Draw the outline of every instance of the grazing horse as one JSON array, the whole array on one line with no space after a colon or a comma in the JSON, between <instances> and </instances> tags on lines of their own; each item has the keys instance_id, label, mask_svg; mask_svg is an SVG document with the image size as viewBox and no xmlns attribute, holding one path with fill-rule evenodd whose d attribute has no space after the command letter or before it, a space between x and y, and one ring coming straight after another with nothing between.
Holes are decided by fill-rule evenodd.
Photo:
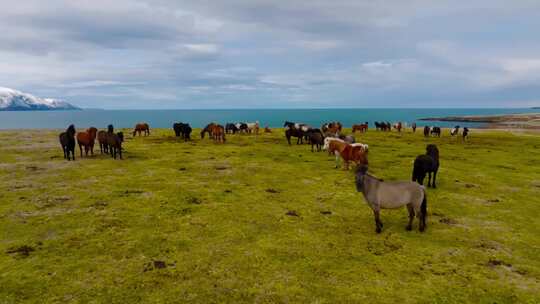
<instances>
[{"instance_id":1,"label":"grazing horse","mask_svg":"<svg viewBox=\"0 0 540 304\"><path fill-rule=\"evenodd\" d=\"M399 132L401 132L402 128L402 122L398 122L393 125L394 129L395 129Z\"/></svg>"},{"instance_id":2,"label":"grazing horse","mask_svg":"<svg viewBox=\"0 0 540 304\"><path fill-rule=\"evenodd\" d=\"M299 144L303 143L303 139L305 135L305 134L309 129L310 128L305 125L286 121L284 124L285 131L285 135L287 139L288 144L291 145L290 138L293 137L297 137L297 144Z\"/></svg>"},{"instance_id":3,"label":"grazing horse","mask_svg":"<svg viewBox=\"0 0 540 304\"><path fill-rule=\"evenodd\" d=\"M176 138L181 136L185 141L187 141L191 139L190 137L192 130L191 126L187 123L183 123L182 122L178 123L174 123L173 126Z\"/></svg>"},{"instance_id":4,"label":"grazing horse","mask_svg":"<svg viewBox=\"0 0 540 304\"><path fill-rule=\"evenodd\" d=\"M234 134L239 131L238 127L233 123L226 123L225 130L226 134Z\"/></svg>"},{"instance_id":5,"label":"grazing horse","mask_svg":"<svg viewBox=\"0 0 540 304\"><path fill-rule=\"evenodd\" d=\"M321 130L326 134L327 133L335 134L338 135L342 130L342 124L339 122L329 122L331 123L326 123L321 126Z\"/></svg>"},{"instance_id":6,"label":"grazing horse","mask_svg":"<svg viewBox=\"0 0 540 304\"><path fill-rule=\"evenodd\" d=\"M82 148L84 145L85 151L85 156L88 156L88 151L90 151L92 156L93 154L93 149L97 132L97 129L94 127L90 127L90 128L85 131L87 132L81 132L77 133L77 137L76 135L78 145L80 149L80 152L81 158L83 157Z\"/></svg>"},{"instance_id":7,"label":"grazing horse","mask_svg":"<svg viewBox=\"0 0 540 304\"><path fill-rule=\"evenodd\" d=\"M367 131L368 129L368 122L366 122L362 124L356 124L352 126L352 132L359 131L362 133Z\"/></svg>"},{"instance_id":8,"label":"grazing horse","mask_svg":"<svg viewBox=\"0 0 540 304\"><path fill-rule=\"evenodd\" d=\"M226 141L225 136L225 129L222 125L216 124L214 124L211 128L210 132L211 136L215 142L220 142L224 143Z\"/></svg>"},{"instance_id":9,"label":"grazing horse","mask_svg":"<svg viewBox=\"0 0 540 304\"><path fill-rule=\"evenodd\" d=\"M358 165L367 165L368 163L367 155L368 151L368 146L363 144L349 144L340 139L328 137L324 139L324 143L323 150L329 151L329 154L334 154L336 158L336 167L334 168L339 168L339 157L343 158L344 164L344 170L349 170L349 163L352 162Z\"/></svg>"},{"instance_id":10,"label":"grazing horse","mask_svg":"<svg viewBox=\"0 0 540 304\"><path fill-rule=\"evenodd\" d=\"M421 185L422 185L427 172L428 174L428 187L436 188L436 177L439 166L439 151L436 145L432 144L428 144L426 148L426 154L420 155L415 159L414 164L412 176L412 182L417 181ZM431 175L433 172L433 181L431 181Z\"/></svg>"},{"instance_id":11,"label":"grazing horse","mask_svg":"<svg viewBox=\"0 0 540 304\"><path fill-rule=\"evenodd\" d=\"M150 129L148 124L146 123L137 123L135 127L133 132L133 136L135 136L137 132L140 137L142 132L143 133L146 136L150 135Z\"/></svg>"},{"instance_id":12,"label":"grazing horse","mask_svg":"<svg viewBox=\"0 0 540 304\"><path fill-rule=\"evenodd\" d=\"M264 131L266 133L272 133L271 129L267 126L265 126Z\"/></svg>"},{"instance_id":13,"label":"grazing horse","mask_svg":"<svg viewBox=\"0 0 540 304\"><path fill-rule=\"evenodd\" d=\"M463 128L462 136L463 140L466 140L468 137L469 131L470 130L466 127Z\"/></svg>"},{"instance_id":14,"label":"grazing horse","mask_svg":"<svg viewBox=\"0 0 540 304\"><path fill-rule=\"evenodd\" d=\"M115 159L116 159L117 155L119 155L119 158L122 159L122 143L124 140L123 132L113 133L114 132L110 133L107 133L107 143L109 147L111 157Z\"/></svg>"},{"instance_id":15,"label":"grazing horse","mask_svg":"<svg viewBox=\"0 0 540 304\"><path fill-rule=\"evenodd\" d=\"M253 123L246 123L248 130L249 133L255 132L256 136L257 134L258 136L260 127L259 125L259 121L257 121Z\"/></svg>"},{"instance_id":16,"label":"grazing horse","mask_svg":"<svg viewBox=\"0 0 540 304\"><path fill-rule=\"evenodd\" d=\"M311 144L311 151L314 152L314 146L316 146L318 152L321 151L321 148L324 143L324 136L320 129L310 129L306 132L306 137L307 135L308 139Z\"/></svg>"},{"instance_id":17,"label":"grazing horse","mask_svg":"<svg viewBox=\"0 0 540 304\"><path fill-rule=\"evenodd\" d=\"M405 181L386 182L367 173L367 166L362 166L357 169L355 181L357 191L362 193L366 202L371 208L374 214L376 228L376 232L379 233L382 231L383 225L379 215L381 209L395 209L406 205L409 213L409 220L405 230L409 231L412 230L412 225L415 215L419 218L419 231L422 232L426 229L427 209L427 199L424 187L413 182Z\"/></svg>"},{"instance_id":18,"label":"grazing horse","mask_svg":"<svg viewBox=\"0 0 540 304\"><path fill-rule=\"evenodd\" d=\"M460 127L461 126L457 125L455 127L451 129L450 134L452 136L454 136L460 133L459 132Z\"/></svg>"},{"instance_id":19,"label":"grazing horse","mask_svg":"<svg viewBox=\"0 0 540 304\"><path fill-rule=\"evenodd\" d=\"M62 132L59 136L59 140L63 150L64 155L64 159L71 160L70 156L70 152L71 152L72 160L75 160L75 135L76 131L74 125L72 124L67 128L65 132Z\"/></svg>"},{"instance_id":20,"label":"grazing horse","mask_svg":"<svg viewBox=\"0 0 540 304\"><path fill-rule=\"evenodd\" d=\"M413 133L417 132L416 131L416 127L417 128L416 122L413 122L411 125Z\"/></svg>"},{"instance_id":21,"label":"grazing horse","mask_svg":"<svg viewBox=\"0 0 540 304\"><path fill-rule=\"evenodd\" d=\"M440 137L441 135L441 131L440 127L438 127L434 126L433 128L432 126L430 132L432 136L436 136Z\"/></svg>"},{"instance_id":22,"label":"grazing horse","mask_svg":"<svg viewBox=\"0 0 540 304\"><path fill-rule=\"evenodd\" d=\"M240 122L235 125L237 127L238 131L239 132L243 133L247 133L249 132L249 128L247 123Z\"/></svg>"},{"instance_id":23,"label":"grazing horse","mask_svg":"<svg viewBox=\"0 0 540 304\"><path fill-rule=\"evenodd\" d=\"M209 137L212 137L212 133L211 133L214 126L218 124L211 122L213 123L209 123L205 128L204 127L200 133L201 137L201 139L204 139L205 133L208 133Z\"/></svg>"}]
</instances>

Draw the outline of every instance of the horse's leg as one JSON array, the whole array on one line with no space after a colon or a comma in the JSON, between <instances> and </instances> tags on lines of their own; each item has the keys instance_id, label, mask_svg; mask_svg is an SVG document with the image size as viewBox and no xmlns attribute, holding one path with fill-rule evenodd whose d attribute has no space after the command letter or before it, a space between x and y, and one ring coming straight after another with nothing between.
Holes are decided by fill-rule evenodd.
<instances>
[{"instance_id":1,"label":"horse's leg","mask_svg":"<svg viewBox=\"0 0 540 304\"><path fill-rule=\"evenodd\" d=\"M432 188L436 188L436 183L435 185L437 171L436 169L433 173L433 175Z\"/></svg>"},{"instance_id":2,"label":"horse's leg","mask_svg":"<svg viewBox=\"0 0 540 304\"><path fill-rule=\"evenodd\" d=\"M431 187L431 172L428 172L428 185L426 186Z\"/></svg>"},{"instance_id":3,"label":"horse's leg","mask_svg":"<svg viewBox=\"0 0 540 304\"><path fill-rule=\"evenodd\" d=\"M82 146L83 145L79 144L80 152L81 159L83 157Z\"/></svg>"},{"instance_id":4,"label":"horse's leg","mask_svg":"<svg viewBox=\"0 0 540 304\"><path fill-rule=\"evenodd\" d=\"M379 233L382 231L382 226L383 228L382 222L380 220L380 208L376 207L373 209L375 221L376 227L376 232Z\"/></svg>"},{"instance_id":5,"label":"horse's leg","mask_svg":"<svg viewBox=\"0 0 540 304\"><path fill-rule=\"evenodd\" d=\"M340 157L338 152L334 152L335 154L336 163L335 167L336 169L339 168L339 157Z\"/></svg>"},{"instance_id":6,"label":"horse's leg","mask_svg":"<svg viewBox=\"0 0 540 304\"><path fill-rule=\"evenodd\" d=\"M409 231L413 230L412 229L412 225L415 214L414 209L411 203L407 204L407 206L409 214L409 221L407 227L406 225L406 230Z\"/></svg>"}]
</instances>

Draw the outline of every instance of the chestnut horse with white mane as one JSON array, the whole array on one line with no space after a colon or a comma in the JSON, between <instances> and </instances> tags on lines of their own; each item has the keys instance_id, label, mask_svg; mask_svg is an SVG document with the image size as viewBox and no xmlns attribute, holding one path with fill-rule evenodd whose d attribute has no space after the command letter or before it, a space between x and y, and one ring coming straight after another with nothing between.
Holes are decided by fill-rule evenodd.
<instances>
[{"instance_id":1,"label":"chestnut horse with white mane","mask_svg":"<svg viewBox=\"0 0 540 304\"><path fill-rule=\"evenodd\" d=\"M324 142L323 150L327 150L330 154L334 154L336 158L336 165L335 169L339 167L339 158L341 157L344 162L344 170L349 170L349 163L352 162L356 164L357 166L362 165L368 165L368 160L367 156L368 152L368 145L362 144L361 143L349 144L344 141L340 139L327 137Z\"/></svg>"}]
</instances>

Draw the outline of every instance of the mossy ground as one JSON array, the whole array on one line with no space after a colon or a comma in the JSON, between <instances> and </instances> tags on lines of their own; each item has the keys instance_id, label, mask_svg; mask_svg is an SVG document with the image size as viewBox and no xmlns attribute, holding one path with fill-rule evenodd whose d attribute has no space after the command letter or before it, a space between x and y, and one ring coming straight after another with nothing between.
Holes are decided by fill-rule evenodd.
<instances>
[{"instance_id":1,"label":"mossy ground","mask_svg":"<svg viewBox=\"0 0 540 304\"><path fill-rule=\"evenodd\" d=\"M410 179L413 158L424 152L426 143L437 143L441 152L438 188L428 190L428 229L419 234L416 219L413 231L405 231L407 213L405 209L382 211L384 227L382 234L375 234L372 212L354 186L353 171L334 170L334 160L324 152L312 153L307 145L287 145L281 130L257 136L230 135L226 144L216 144L207 139L185 143L172 136L172 130L154 130L150 137L127 138L123 162L100 155L69 162L63 160L55 131L0 131L0 303L28 302L89 303L165 303L178 302L201 303L353 303L503 303L540 301L540 135L526 133L520 134L498 131L473 131L468 143L449 137L424 139L422 134L369 132L356 137L369 145L370 172L387 180Z\"/></svg>"}]
</instances>

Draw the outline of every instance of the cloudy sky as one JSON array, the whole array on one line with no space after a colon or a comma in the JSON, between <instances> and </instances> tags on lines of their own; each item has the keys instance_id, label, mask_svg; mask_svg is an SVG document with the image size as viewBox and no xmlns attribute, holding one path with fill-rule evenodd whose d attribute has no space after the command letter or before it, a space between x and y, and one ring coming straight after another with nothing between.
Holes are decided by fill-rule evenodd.
<instances>
[{"instance_id":1,"label":"cloudy sky","mask_svg":"<svg viewBox=\"0 0 540 304\"><path fill-rule=\"evenodd\" d=\"M98 0L88 1L58 0L0 0L2 11L0 15L0 85L45 97L61 98L80 106L117 109L134 108L243 108L380 107L521 107L540 104L540 1L517 0L451 1L298 0L222 0L218 1L140 0Z\"/></svg>"}]
</instances>

